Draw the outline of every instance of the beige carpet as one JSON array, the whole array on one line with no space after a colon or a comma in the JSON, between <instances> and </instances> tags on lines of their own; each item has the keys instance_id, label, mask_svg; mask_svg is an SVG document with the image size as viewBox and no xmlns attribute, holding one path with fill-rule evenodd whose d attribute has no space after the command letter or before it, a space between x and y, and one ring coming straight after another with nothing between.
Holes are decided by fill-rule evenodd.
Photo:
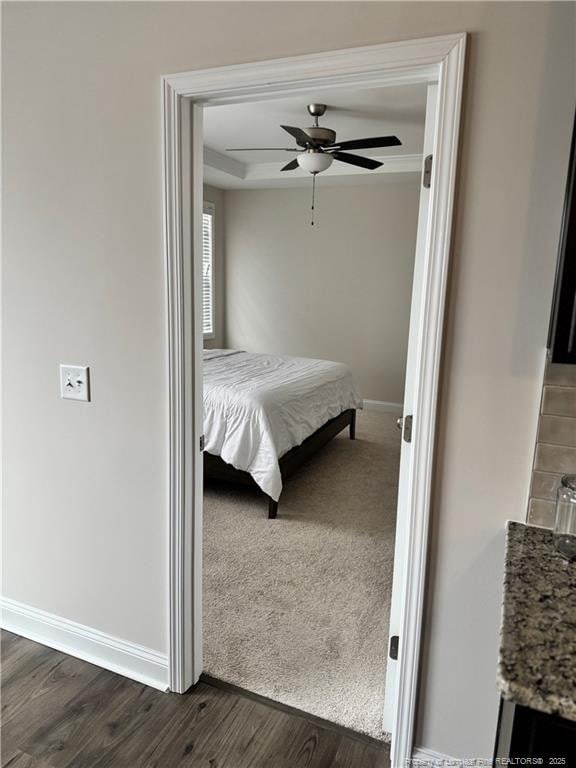
<instances>
[{"instance_id":1,"label":"beige carpet","mask_svg":"<svg viewBox=\"0 0 576 768\"><path fill-rule=\"evenodd\" d=\"M371 736L383 738L381 727L391 591L400 436L392 413L359 412L356 442L343 432L286 482L280 502L278 520L268 521L266 501L255 492L236 486L208 485L205 492L204 560L204 614L205 672L215 677Z\"/></svg>"}]
</instances>

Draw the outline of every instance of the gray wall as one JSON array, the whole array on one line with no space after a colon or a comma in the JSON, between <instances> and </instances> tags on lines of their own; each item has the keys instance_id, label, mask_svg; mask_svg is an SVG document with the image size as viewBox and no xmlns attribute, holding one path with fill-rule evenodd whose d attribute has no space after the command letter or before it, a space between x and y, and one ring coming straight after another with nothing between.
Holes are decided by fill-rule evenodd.
<instances>
[{"instance_id":1,"label":"gray wall","mask_svg":"<svg viewBox=\"0 0 576 768\"><path fill-rule=\"evenodd\" d=\"M167 415L165 295L162 226L159 78L163 73L453 32L470 32L444 353L432 518L432 537L418 739L425 747L453 755L491 755L496 717L495 681L505 520L525 517L574 102L574 5L567 3L307 3L305 24L293 3L6 3L2 5L3 325L5 508L4 591L9 597L161 651L166 649ZM92 364L94 401L90 406L58 399L57 366L60 361Z\"/></svg>"},{"instance_id":2,"label":"gray wall","mask_svg":"<svg viewBox=\"0 0 576 768\"><path fill-rule=\"evenodd\" d=\"M310 225L311 188L226 191L226 336L228 347L336 360L350 365L362 397L401 404L403 395L419 195L419 173L389 175L369 184L324 186L318 178L315 226Z\"/></svg>"},{"instance_id":3,"label":"gray wall","mask_svg":"<svg viewBox=\"0 0 576 768\"><path fill-rule=\"evenodd\" d=\"M224 253L225 231L225 191L204 184L204 201L213 203L215 207L214 222L214 237L213 288L215 333L213 339L204 339L204 348L221 348L225 346L225 274Z\"/></svg>"}]
</instances>

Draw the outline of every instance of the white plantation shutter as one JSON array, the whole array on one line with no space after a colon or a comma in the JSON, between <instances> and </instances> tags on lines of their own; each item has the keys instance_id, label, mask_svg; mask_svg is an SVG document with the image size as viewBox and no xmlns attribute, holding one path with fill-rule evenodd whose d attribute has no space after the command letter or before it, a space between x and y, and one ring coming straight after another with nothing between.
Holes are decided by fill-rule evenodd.
<instances>
[{"instance_id":1,"label":"white plantation shutter","mask_svg":"<svg viewBox=\"0 0 576 768\"><path fill-rule=\"evenodd\" d=\"M202 242L203 246L202 255L202 286L203 308L203 335L209 337L214 335L214 316L213 293L214 224L214 206L209 203L204 203L203 217L202 222Z\"/></svg>"}]
</instances>

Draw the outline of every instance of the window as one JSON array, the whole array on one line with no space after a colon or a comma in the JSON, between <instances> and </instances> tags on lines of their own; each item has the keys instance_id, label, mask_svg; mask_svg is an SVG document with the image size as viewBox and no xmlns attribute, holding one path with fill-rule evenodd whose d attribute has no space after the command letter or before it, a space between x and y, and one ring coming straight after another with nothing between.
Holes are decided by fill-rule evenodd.
<instances>
[{"instance_id":1,"label":"window","mask_svg":"<svg viewBox=\"0 0 576 768\"><path fill-rule=\"evenodd\" d=\"M214 215L215 209L212 203L205 202L203 209L202 232L202 242L203 246L202 255L202 270L203 332L204 338L214 338L214 298L213 294L214 290L213 270L214 254Z\"/></svg>"}]
</instances>

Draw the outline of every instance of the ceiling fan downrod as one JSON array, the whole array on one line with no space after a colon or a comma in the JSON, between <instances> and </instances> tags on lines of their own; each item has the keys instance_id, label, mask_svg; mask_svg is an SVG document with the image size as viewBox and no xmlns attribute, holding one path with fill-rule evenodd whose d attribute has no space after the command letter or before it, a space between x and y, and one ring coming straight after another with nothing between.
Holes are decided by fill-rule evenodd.
<instances>
[{"instance_id":1,"label":"ceiling fan downrod","mask_svg":"<svg viewBox=\"0 0 576 768\"><path fill-rule=\"evenodd\" d=\"M315 103L307 105L307 110L310 115L314 118L314 127L319 127L318 123L318 119L325 114L327 107L325 104L320 104Z\"/></svg>"}]
</instances>

